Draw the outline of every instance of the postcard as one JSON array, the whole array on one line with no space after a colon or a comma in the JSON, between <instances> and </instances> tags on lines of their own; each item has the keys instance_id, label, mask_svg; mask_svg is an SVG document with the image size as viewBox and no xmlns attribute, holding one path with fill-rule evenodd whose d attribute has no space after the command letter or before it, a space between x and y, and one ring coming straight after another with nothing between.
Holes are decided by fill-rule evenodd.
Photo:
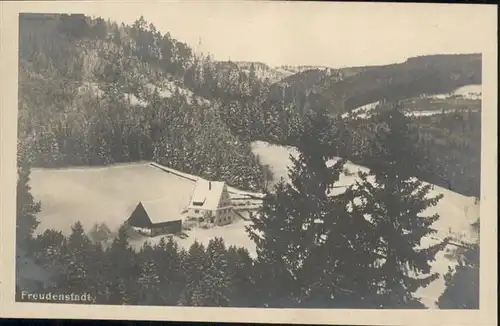
<instances>
[{"instance_id":1,"label":"postcard","mask_svg":"<svg viewBox=\"0 0 500 326\"><path fill-rule=\"evenodd\" d=\"M496 325L497 219L497 14L494 6L481 5L346 2L226 1L40 2L5 2L1 4L1 266L0 317L377 325Z\"/></svg>"}]
</instances>

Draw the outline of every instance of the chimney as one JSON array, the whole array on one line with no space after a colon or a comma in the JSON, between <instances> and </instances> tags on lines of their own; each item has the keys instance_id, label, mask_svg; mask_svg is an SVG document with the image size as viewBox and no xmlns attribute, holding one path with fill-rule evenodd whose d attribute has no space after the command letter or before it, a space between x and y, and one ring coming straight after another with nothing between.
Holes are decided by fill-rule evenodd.
<instances>
[{"instance_id":1,"label":"chimney","mask_svg":"<svg viewBox=\"0 0 500 326\"><path fill-rule=\"evenodd\" d=\"M209 181L209 190L211 190L211 181Z\"/></svg>"}]
</instances>

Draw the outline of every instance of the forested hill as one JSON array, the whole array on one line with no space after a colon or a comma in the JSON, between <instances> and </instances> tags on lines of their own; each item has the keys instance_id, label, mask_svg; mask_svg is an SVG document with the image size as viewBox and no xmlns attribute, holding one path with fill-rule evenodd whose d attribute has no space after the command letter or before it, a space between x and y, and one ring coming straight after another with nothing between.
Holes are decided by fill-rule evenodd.
<instances>
[{"instance_id":1,"label":"forested hill","mask_svg":"<svg viewBox=\"0 0 500 326\"><path fill-rule=\"evenodd\" d=\"M455 55L433 55L413 57L402 63L380 66L357 67L337 69L311 69L285 78L274 85L273 90L275 94L286 93L294 94L296 98L302 96L312 91L320 97L324 104L329 106L335 112L345 112L370 103L382 100L394 101L426 94L448 93L461 86L473 84L481 84L482 59L480 54L459 54ZM287 101L292 101L293 97L289 97Z\"/></svg>"},{"instance_id":2,"label":"forested hill","mask_svg":"<svg viewBox=\"0 0 500 326\"><path fill-rule=\"evenodd\" d=\"M99 165L130 161L153 160L176 169L211 179L224 180L232 185L246 189L263 190L265 169L251 151L251 141L258 140L290 145L301 130L304 113L311 110L342 111L346 105L353 106L388 94L397 98L428 91L431 86L438 92L480 80L475 68L480 62L480 56L441 56L410 59L406 63L379 67L355 67L338 71L327 68L307 67L284 67L272 68L262 63L246 62L214 61L209 55L196 55L191 47L167 33L163 34L142 17L129 25L78 15L21 14L20 18L19 99L19 150L29 155L33 165L43 167L58 167L74 165ZM430 168L447 181L442 185L452 184L454 191L469 195L477 195L479 190L479 160L476 153L480 145L480 114L469 113L466 117L461 115L415 120L419 128L421 146L427 149ZM343 121L337 128L345 132L335 134L334 142L339 154L362 165L370 154L365 151L372 127L369 122ZM303 88L277 87L280 77L282 85L298 80ZM431 84L435 76L445 76ZM309 92L309 85L313 85L314 92ZM426 175L425 180L435 182Z\"/></svg>"},{"instance_id":3,"label":"forested hill","mask_svg":"<svg viewBox=\"0 0 500 326\"><path fill-rule=\"evenodd\" d=\"M231 184L249 189L258 189L261 184L262 167L251 152L250 143L241 139L225 123L217 102L217 98L248 99L260 89L258 79L241 72L235 67L224 72L218 71L209 57L196 57L190 47L167 34L163 35L141 17L131 26L78 15L57 15L23 14L20 18L19 107L19 149L29 155L34 166L53 167L73 165L99 165L125 161L154 160L177 169L214 179L222 179Z\"/></svg>"}]
</instances>

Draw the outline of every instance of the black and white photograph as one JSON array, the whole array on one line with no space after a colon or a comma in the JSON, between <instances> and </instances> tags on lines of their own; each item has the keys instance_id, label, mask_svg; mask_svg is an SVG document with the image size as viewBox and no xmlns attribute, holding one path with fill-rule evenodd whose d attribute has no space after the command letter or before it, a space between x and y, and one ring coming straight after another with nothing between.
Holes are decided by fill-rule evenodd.
<instances>
[{"instance_id":1,"label":"black and white photograph","mask_svg":"<svg viewBox=\"0 0 500 326\"><path fill-rule=\"evenodd\" d=\"M379 7L365 4L247 1L168 2L133 7L141 10L121 10L119 3L89 4L89 10L18 13L16 184L15 201L15 302L114 306L310 309L362 309L480 310L480 295L480 234L483 217L495 221L496 215L482 212L482 150L485 145L483 111L497 109L483 104L484 39L471 32L483 22L472 6L447 4Z\"/></svg>"}]
</instances>

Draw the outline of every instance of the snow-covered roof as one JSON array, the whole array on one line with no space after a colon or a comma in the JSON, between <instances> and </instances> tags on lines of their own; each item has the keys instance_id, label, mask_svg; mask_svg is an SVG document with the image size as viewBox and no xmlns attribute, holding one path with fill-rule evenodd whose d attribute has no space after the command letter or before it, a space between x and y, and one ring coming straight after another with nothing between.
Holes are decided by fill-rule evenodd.
<instances>
[{"instance_id":1,"label":"snow-covered roof","mask_svg":"<svg viewBox=\"0 0 500 326\"><path fill-rule=\"evenodd\" d=\"M152 223L155 224L167 222L171 221L180 220L181 218L181 212L177 210L171 208L170 201L163 199L159 199L161 200L142 201L137 205L142 205Z\"/></svg>"},{"instance_id":2,"label":"snow-covered roof","mask_svg":"<svg viewBox=\"0 0 500 326\"><path fill-rule=\"evenodd\" d=\"M203 209L214 210L218 208L219 204L223 191L227 191L227 189L224 182L216 181L210 181L199 178L197 182L194 192L189 205L190 208L198 208Z\"/></svg>"}]
</instances>

